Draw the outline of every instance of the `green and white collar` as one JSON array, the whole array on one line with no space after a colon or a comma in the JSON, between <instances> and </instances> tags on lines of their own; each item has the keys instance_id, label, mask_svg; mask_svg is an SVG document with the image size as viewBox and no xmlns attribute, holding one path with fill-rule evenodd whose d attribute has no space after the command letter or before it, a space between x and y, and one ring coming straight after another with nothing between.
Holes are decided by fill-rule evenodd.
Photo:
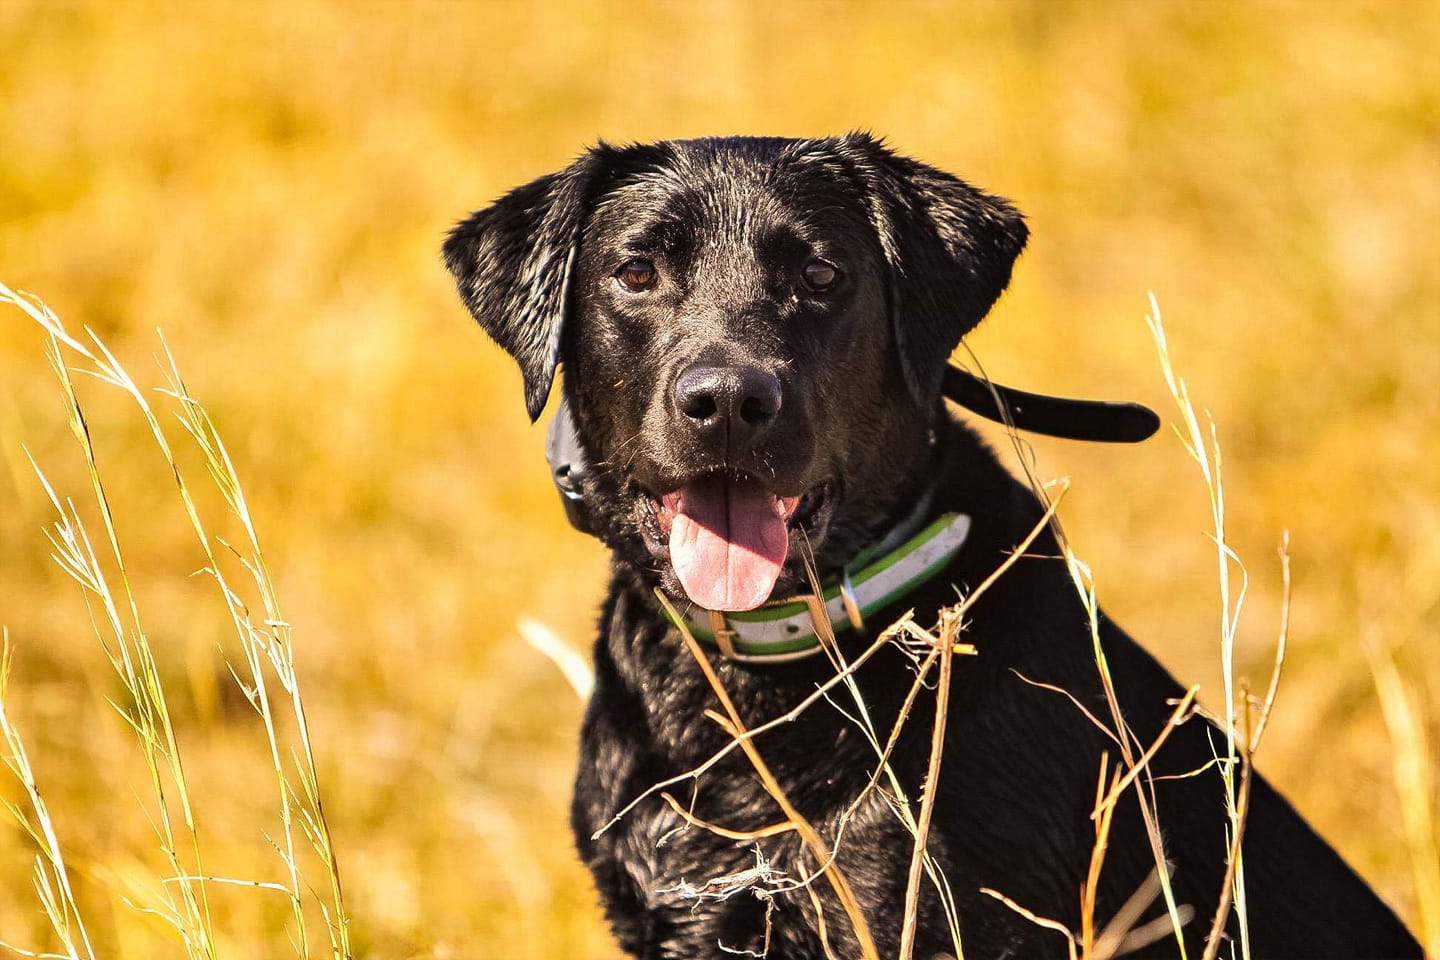
<instances>
[{"instance_id":1,"label":"green and white collar","mask_svg":"<svg viewBox=\"0 0 1440 960\"><path fill-rule=\"evenodd\" d=\"M960 550L969 534L970 516L947 512L893 549L880 555L891 538L864 552L847 566L840 579L822 590L823 607L835 634L851 629L864 629L866 617L899 600L939 574ZM751 611L724 613L691 606L684 616L684 627L697 639L720 650L728 659L749 663L778 663L805 658L823 649L810 610L811 595L803 595L781 600L773 600Z\"/></svg>"}]
</instances>

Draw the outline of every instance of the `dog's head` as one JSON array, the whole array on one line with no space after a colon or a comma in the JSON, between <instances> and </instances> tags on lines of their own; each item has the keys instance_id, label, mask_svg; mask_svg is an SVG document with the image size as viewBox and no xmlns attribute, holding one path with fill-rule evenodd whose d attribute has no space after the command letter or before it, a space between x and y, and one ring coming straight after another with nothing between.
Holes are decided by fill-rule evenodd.
<instances>
[{"instance_id":1,"label":"dog's head","mask_svg":"<svg viewBox=\"0 0 1440 960\"><path fill-rule=\"evenodd\" d=\"M839 567L906 513L927 465L946 358L1004 290L1028 232L1013 206L927 165L897 155L866 134L820 139L726 138L591 149L567 168L518 188L455 227L444 245L445 259L472 314L521 367L531 419L541 413L559 363L591 468L586 494L602 539L637 569L657 569L665 589L713 610L747 610L804 582L802 551L811 550L822 571Z\"/></svg>"}]
</instances>

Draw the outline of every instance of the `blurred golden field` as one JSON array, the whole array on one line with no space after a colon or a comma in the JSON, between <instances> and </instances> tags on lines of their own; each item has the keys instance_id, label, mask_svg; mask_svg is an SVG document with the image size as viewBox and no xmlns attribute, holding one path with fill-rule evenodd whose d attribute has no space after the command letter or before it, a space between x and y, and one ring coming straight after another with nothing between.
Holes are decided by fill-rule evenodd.
<instances>
[{"instance_id":1,"label":"blurred golden field","mask_svg":"<svg viewBox=\"0 0 1440 960\"><path fill-rule=\"evenodd\" d=\"M1431 745L1440 741L1440 3L1375 3L574 3L75 3L5 0L0 18L0 282L41 295L75 331L90 325L145 387L162 385L157 326L234 456L294 639L323 795L360 957L615 957L569 840L568 793L581 704L554 666L518 638L517 618L537 616L575 647L587 647L606 570L601 548L567 529L545 474L542 430L526 422L517 371L464 314L437 256L448 224L512 186L562 165L587 143L727 133L822 134L858 127L1020 203L1034 233L1011 290L969 344L998 381L1053 393L1134 398L1172 413L1143 315L1155 291L1180 371L1216 420L1224 450L1229 534L1252 574L1240 640L1242 673L1265 676L1281 603L1276 544L1290 530L1296 585L1289 661L1260 767L1415 926L1415 854L1434 868L1435 850L1406 845L1393 745L1362 644L1392 650ZM0 311L0 607L15 653L6 706L25 738L98 951L117 958L184 956L166 925L143 911L165 874L148 817L149 777L125 723L108 702L119 689L74 584L56 568L41 532L54 513L25 455L33 455L62 496L85 497L89 484L38 326L11 307ZM217 651L231 631L166 468L134 407L105 385L78 382L183 753L208 873L278 881L276 791L262 732ZM1034 440L1041 475L1073 478L1063 517L1109 612L1213 704L1220 702L1217 594L1205 488L1177 440L1165 434L1134 450ZM210 892L220 956L293 957L289 907L273 891L220 885ZM56 949L30 883L34 846L8 819L0 824L0 941ZM1398 754L1421 779L1434 749L1413 744Z\"/></svg>"}]
</instances>

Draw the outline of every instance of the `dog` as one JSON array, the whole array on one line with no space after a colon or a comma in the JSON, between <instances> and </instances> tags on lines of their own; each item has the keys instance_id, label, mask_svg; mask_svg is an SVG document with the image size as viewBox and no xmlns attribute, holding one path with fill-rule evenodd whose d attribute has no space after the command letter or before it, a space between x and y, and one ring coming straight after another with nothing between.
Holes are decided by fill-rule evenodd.
<instances>
[{"instance_id":1,"label":"dog","mask_svg":"<svg viewBox=\"0 0 1440 960\"><path fill-rule=\"evenodd\" d=\"M516 189L453 227L442 252L469 312L520 367L528 414L537 419L563 366L563 414L577 460L565 490L613 556L613 576L599 619L593 692L584 719L572 818L577 845L623 950L642 959L762 956L792 960L900 955L913 837L891 804L900 789L915 809L930 764L930 688L920 693L887 758L895 779L874 785L878 751L842 687L817 697L843 655L882 746L912 691L918 654L903 643L871 641L907 610L922 627L985 584L966 610L962 635L976 655L954 658L928 850L937 878L921 882L912 937L915 958L955 955L954 921L965 958L1066 957L1068 938L1034 916L1078 930L1096 835L1095 808L1100 771L1126 770L1094 649L1101 645L1122 716L1140 750L1158 739L1186 691L1102 612L1097 638L1036 493L1012 476L943 399L949 356L1005 290L1029 231L1015 206L861 133L817 139L731 137L591 148L564 169ZM1129 903L1143 907L1108 946L1158 957L1201 955L1226 882L1228 810L1219 766L1225 735L1201 716L1180 723L1115 807L1091 913L1101 927ZM1249 955L1268 958L1421 957L1420 946L1393 913L1258 773L1251 782L1242 858ZM750 740L796 816L786 814L735 741L705 670L717 677L747 730L787 716ZM1158 824L1170 891L1147 900L1160 874L1140 792ZM1239 956L1240 925L1232 910L1220 950ZM817 849L830 850L845 892L822 867ZM819 603L780 602L812 592L811 575L823 586ZM812 827L823 849L794 828L798 817Z\"/></svg>"}]
</instances>

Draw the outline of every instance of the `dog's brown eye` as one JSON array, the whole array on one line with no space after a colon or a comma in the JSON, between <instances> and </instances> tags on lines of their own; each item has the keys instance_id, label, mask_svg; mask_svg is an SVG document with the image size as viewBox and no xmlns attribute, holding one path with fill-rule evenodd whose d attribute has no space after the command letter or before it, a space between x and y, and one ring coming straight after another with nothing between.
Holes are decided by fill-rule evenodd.
<instances>
[{"instance_id":1,"label":"dog's brown eye","mask_svg":"<svg viewBox=\"0 0 1440 960\"><path fill-rule=\"evenodd\" d=\"M840 275L838 270L834 265L818 259L814 259L807 263L802 272L803 278L807 287L814 291L820 292L832 288L838 280Z\"/></svg>"},{"instance_id":2,"label":"dog's brown eye","mask_svg":"<svg viewBox=\"0 0 1440 960\"><path fill-rule=\"evenodd\" d=\"M642 259L635 259L625 263L616 274L617 278L628 288L633 291L640 291L648 289L654 285L657 277L657 272L654 266L650 261Z\"/></svg>"}]
</instances>

